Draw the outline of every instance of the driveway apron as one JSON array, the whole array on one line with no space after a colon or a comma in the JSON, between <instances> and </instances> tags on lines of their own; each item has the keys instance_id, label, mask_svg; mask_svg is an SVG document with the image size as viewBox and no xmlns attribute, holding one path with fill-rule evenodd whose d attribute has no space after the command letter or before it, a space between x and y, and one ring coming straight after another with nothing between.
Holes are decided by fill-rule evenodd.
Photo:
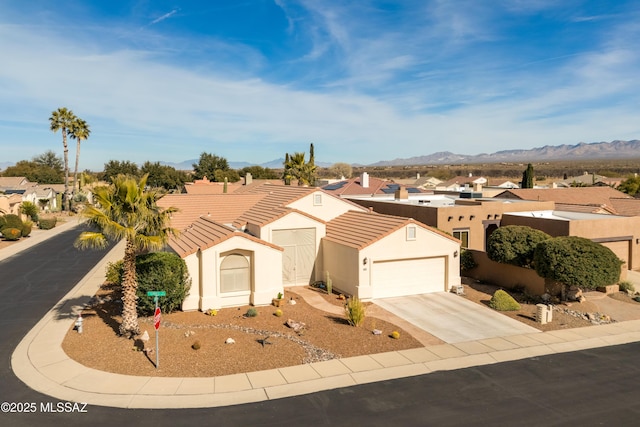
<instances>
[{"instance_id":1,"label":"driveway apron","mask_svg":"<svg viewBox=\"0 0 640 427\"><path fill-rule=\"evenodd\" d=\"M489 338L540 332L534 328L496 312L491 309L467 300L460 296L449 293L440 292L403 297L376 299L374 303L417 326L448 343L456 343Z\"/></svg>"}]
</instances>

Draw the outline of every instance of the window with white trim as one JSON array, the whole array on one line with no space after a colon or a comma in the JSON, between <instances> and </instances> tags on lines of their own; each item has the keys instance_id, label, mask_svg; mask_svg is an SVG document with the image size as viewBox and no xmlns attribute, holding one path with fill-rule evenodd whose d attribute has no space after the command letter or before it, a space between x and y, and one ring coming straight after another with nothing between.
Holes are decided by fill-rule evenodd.
<instances>
[{"instance_id":1,"label":"window with white trim","mask_svg":"<svg viewBox=\"0 0 640 427\"><path fill-rule=\"evenodd\" d=\"M313 201L314 206L321 206L322 204L322 193L315 193L314 196L314 203Z\"/></svg>"}]
</instances>

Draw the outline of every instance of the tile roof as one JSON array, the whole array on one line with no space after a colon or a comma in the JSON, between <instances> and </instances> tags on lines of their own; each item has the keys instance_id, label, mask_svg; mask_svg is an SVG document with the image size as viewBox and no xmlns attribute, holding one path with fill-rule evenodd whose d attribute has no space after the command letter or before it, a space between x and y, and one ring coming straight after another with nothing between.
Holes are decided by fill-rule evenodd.
<instances>
[{"instance_id":1,"label":"tile roof","mask_svg":"<svg viewBox=\"0 0 640 427\"><path fill-rule=\"evenodd\" d=\"M5 188L11 188L23 186L27 184L29 184L29 182L26 177L0 177L0 187ZM31 183L34 184L36 183Z\"/></svg>"},{"instance_id":2,"label":"tile roof","mask_svg":"<svg viewBox=\"0 0 640 427\"><path fill-rule=\"evenodd\" d=\"M214 246L232 237L241 237L266 246L282 251L283 249L280 247L264 241L247 234L216 222L209 218L205 217L201 217L194 222L185 230L179 234L179 236L170 238L169 245L177 254L183 258L200 250L205 250Z\"/></svg>"},{"instance_id":3,"label":"tile roof","mask_svg":"<svg viewBox=\"0 0 640 427\"><path fill-rule=\"evenodd\" d=\"M350 211L328 222L326 228L326 239L347 246L358 249L362 249L370 245L409 224L415 224L452 240L456 241L458 240L447 234L409 218L380 214L373 212Z\"/></svg>"},{"instance_id":4,"label":"tile roof","mask_svg":"<svg viewBox=\"0 0 640 427\"><path fill-rule=\"evenodd\" d=\"M612 208L605 205L591 204L577 204L555 203L555 209L559 211L566 211L580 213L587 213L610 214L617 214L617 212Z\"/></svg>"},{"instance_id":5,"label":"tile roof","mask_svg":"<svg viewBox=\"0 0 640 427\"><path fill-rule=\"evenodd\" d=\"M611 198L610 202L613 208L618 215L629 216L640 216L640 199L632 198Z\"/></svg>"},{"instance_id":6,"label":"tile roof","mask_svg":"<svg viewBox=\"0 0 640 427\"><path fill-rule=\"evenodd\" d=\"M224 183L213 182L209 184L185 184L184 189L185 193L190 194L224 194ZM228 183L227 190L227 194L235 193L242 185L241 183Z\"/></svg>"},{"instance_id":7,"label":"tile roof","mask_svg":"<svg viewBox=\"0 0 640 427\"><path fill-rule=\"evenodd\" d=\"M173 214L171 220L171 226L179 230L183 230L195 221L202 216L209 216L213 220L223 224L231 224L245 212L265 197L265 194L208 194L204 195L198 194L167 194L157 202L160 207L167 208L173 206L180 210Z\"/></svg>"},{"instance_id":8,"label":"tile roof","mask_svg":"<svg viewBox=\"0 0 640 427\"><path fill-rule=\"evenodd\" d=\"M318 190L316 188L291 186L275 185L267 183L263 183L248 190L243 194L252 194L265 196L261 200L245 212L233 223L235 227L240 227L248 223L252 223L261 226L269 223L295 210L285 207L289 204ZM320 221L322 221L303 212L300 213Z\"/></svg>"},{"instance_id":9,"label":"tile roof","mask_svg":"<svg viewBox=\"0 0 640 427\"><path fill-rule=\"evenodd\" d=\"M322 189L330 193L338 195L360 195L383 194L392 194L399 188L405 188L410 192L422 192L421 190L412 186L408 186L396 183L392 181L369 176L369 187L362 187L361 181L361 177L357 177L325 185Z\"/></svg>"},{"instance_id":10,"label":"tile roof","mask_svg":"<svg viewBox=\"0 0 640 427\"><path fill-rule=\"evenodd\" d=\"M494 197L499 198L515 198L523 200L546 201L552 201L559 203L578 205L595 205L606 206L612 209L611 199L630 198L631 197L619 191L607 186L603 187L578 187L547 189L513 189L507 190Z\"/></svg>"}]
</instances>

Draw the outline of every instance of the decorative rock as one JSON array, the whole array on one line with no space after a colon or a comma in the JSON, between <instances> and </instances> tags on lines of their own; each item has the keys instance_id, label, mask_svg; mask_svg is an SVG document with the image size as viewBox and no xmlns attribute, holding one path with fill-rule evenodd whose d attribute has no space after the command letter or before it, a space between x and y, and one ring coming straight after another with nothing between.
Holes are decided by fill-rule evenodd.
<instances>
[{"instance_id":1,"label":"decorative rock","mask_svg":"<svg viewBox=\"0 0 640 427\"><path fill-rule=\"evenodd\" d=\"M548 303L551 299L551 295L547 293L543 293L545 294L541 295L541 298L543 302Z\"/></svg>"},{"instance_id":2,"label":"decorative rock","mask_svg":"<svg viewBox=\"0 0 640 427\"><path fill-rule=\"evenodd\" d=\"M286 323L288 327L292 328L295 332L299 333L306 325L302 322L295 321L291 319L287 319Z\"/></svg>"},{"instance_id":3,"label":"decorative rock","mask_svg":"<svg viewBox=\"0 0 640 427\"><path fill-rule=\"evenodd\" d=\"M375 329L371 332L375 335L381 335L382 333L382 331L378 329Z\"/></svg>"},{"instance_id":4,"label":"decorative rock","mask_svg":"<svg viewBox=\"0 0 640 427\"><path fill-rule=\"evenodd\" d=\"M583 294L582 290L572 285L566 295L568 300L573 301L579 301L583 295Z\"/></svg>"},{"instance_id":5,"label":"decorative rock","mask_svg":"<svg viewBox=\"0 0 640 427\"><path fill-rule=\"evenodd\" d=\"M232 338L226 338L228 339L224 342L227 344L235 344L235 340Z\"/></svg>"},{"instance_id":6,"label":"decorative rock","mask_svg":"<svg viewBox=\"0 0 640 427\"><path fill-rule=\"evenodd\" d=\"M141 340L146 343L149 339L150 338L148 332L145 330L143 334L141 335L140 340Z\"/></svg>"},{"instance_id":7,"label":"decorative rock","mask_svg":"<svg viewBox=\"0 0 640 427\"><path fill-rule=\"evenodd\" d=\"M288 302L289 305L295 305L297 303L292 297Z\"/></svg>"}]
</instances>

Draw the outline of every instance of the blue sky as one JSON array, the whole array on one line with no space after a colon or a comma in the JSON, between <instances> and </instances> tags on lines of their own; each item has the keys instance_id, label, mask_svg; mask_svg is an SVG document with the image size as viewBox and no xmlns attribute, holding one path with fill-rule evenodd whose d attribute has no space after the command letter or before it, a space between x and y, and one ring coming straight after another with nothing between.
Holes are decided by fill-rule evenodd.
<instances>
[{"instance_id":1,"label":"blue sky","mask_svg":"<svg viewBox=\"0 0 640 427\"><path fill-rule=\"evenodd\" d=\"M0 0L0 163L28 159L49 149L62 154L61 135L49 131L48 116L57 108L65 105L90 124L93 133L81 150L81 169L101 170L107 160L178 162L195 158L204 151L223 156L229 160L262 163L284 156L284 152L307 151L310 141L315 144L317 161L363 163L429 154L440 151L468 154L552 145L640 138L640 48L640 1L516 0L367 1L281 0L138 1Z\"/></svg>"}]
</instances>

